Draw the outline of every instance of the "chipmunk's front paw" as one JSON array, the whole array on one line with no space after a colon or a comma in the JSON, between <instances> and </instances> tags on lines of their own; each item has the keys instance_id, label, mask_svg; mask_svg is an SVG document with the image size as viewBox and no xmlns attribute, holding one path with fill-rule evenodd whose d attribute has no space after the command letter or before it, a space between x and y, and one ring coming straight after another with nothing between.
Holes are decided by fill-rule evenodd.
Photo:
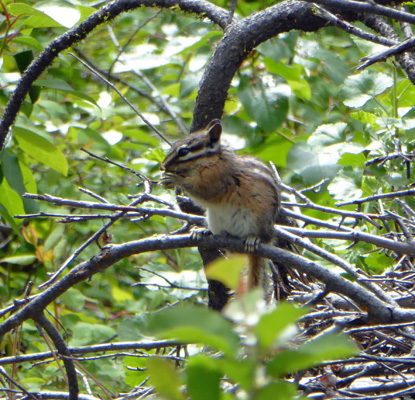
<instances>
[{"instance_id":1,"label":"chipmunk's front paw","mask_svg":"<svg viewBox=\"0 0 415 400\"><path fill-rule=\"evenodd\" d=\"M192 227L190 231L191 239L196 240L203 238L203 236L211 235L212 233L209 229L201 227L195 226L196 227Z\"/></svg>"},{"instance_id":2,"label":"chipmunk's front paw","mask_svg":"<svg viewBox=\"0 0 415 400\"><path fill-rule=\"evenodd\" d=\"M175 187L176 186L174 178L174 174L168 173L164 173L161 178L159 182L159 184L161 184L165 186L166 188L171 189Z\"/></svg>"},{"instance_id":3,"label":"chipmunk's front paw","mask_svg":"<svg viewBox=\"0 0 415 400\"><path fill-rule=\"evenodd\" d=\"M258 237L252 236L248 236L244 241L244 247L246 252L250 252L249 253L254 251L257 250L260 243L260 239Z\"/></svg>"}]
</instances>

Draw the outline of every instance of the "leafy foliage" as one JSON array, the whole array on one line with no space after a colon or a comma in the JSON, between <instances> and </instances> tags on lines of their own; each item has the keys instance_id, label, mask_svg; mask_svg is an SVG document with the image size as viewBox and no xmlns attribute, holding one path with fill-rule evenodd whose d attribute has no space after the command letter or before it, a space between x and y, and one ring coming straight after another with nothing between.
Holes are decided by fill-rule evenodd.
<instances>
[{"instance_id":1,"label":"leafy foliage","mask_svg":"<svg viewBox=\"0 0 415 400\"><path fill-rule=\"evenodd\" d=\"M170 339L189 344L185 354L171 344L166 355L157 346L97 359L87 357L76 364L97 395L110 397L138 389L150 395L147 379L162 399L227 399L290 399L298 397L297 386L286 377L324 362L354 355L357 348L342 336L328 335L302 344L292 343L296 323L309 311L285 302L270 310L264 308L256 291L231 303L223 316L206 308L206 283L200 258L195 248L135 254L69 289L46 309L70 347L91 346L115 340L129 342ZM399 68L389 60L362 72L353 71L360 58L376 50L335 27L327 27L323 33L287 32L258 46L243 63L231 85L222 120L227 141L242 154L252 154L276 165L285 183L301 190L317 184L306 196L321 208L303 208L303 215L350 228L356 224L356 218L345 219L324 209L347 203L342 209L355 211L353 200L408 189L413 181L412 165L415 135L414 86ZM28 299L92 234L102 228L109 216L103 213L94 219L83 218L84 212L71 208L61 213L62 223L68 215L79 215L79 222L57 224L47 216L57 210L53 204L22 197L25 192L91 202L90 191L114 204L128 205L142 187L142 181L130 172L87 156L81 147L122 164L157 182L160 176L159 166L168 147L115 93L65 50L31 88L13 127L7 148L0 153L0 306L7 310L0 315L5 321L15 299ZM91 64L117 86L121 93L154 125L173 142L187 132L202 76L222 32L207 20L179 12L145 7L121 15L110 24L101 25L71 52ZM23 72L55 38L88 18L97 7L81 0L43 2L33 0L22 2L1 1L0 106L3 112ZM314 240L321 248L336 254L366 273L380 274L401 262L396 257L365 241L350 247L347 241L321 237ZM118 243L169 233L183 226L176 218L154 215L149 218L119 221L110 228L111 238L99 238L99 244ZM66 391L66 382L55 363L49 362L35 369L28 360L21 367L7 366L7 374L29 391ZM30 319L6 337L0 346L3 356L48 352L50 346L39 334L37 326ZM377 207L410 220L415 204L411 195L404 204L393 197L359 204L359 211L369 214ZM238 289L239 267L232 259L213 267L208 277L225 282L231 288ZM381 222L389 235L402 242L406 233L401 220L386 219ZM238 3L236 12L241 18L272 4L262 0ZM69 268L96 255L100 250L94 244L83 249ZM359 231L378 235L380 227L366 220L358 220ZM155 185L152 193L174 204L175 194ZM38 219L21 219L14 216L43 212Z\"/></svg>"}]
</instances>

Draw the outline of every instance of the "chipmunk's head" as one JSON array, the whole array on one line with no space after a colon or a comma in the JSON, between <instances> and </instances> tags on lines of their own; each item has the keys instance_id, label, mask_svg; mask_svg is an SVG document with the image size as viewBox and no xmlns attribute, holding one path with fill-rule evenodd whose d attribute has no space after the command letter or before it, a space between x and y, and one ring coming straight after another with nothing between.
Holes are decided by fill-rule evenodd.
<instances>
[{"instance_id":1,"label":"chipmunk's head","mask_svg":"<svg viewBox=\"0 0 415 400\"><path fill-rule=\"evenodd\" d=\"M166 172L160 183L164 184L168 187L172 187L176 185L180 185L181 180L191 175L194 170L201 166L203 161L219 153L221 149L220 140L222 129L220 121L216 119L209 123L207 127L173 143L172 147L161 165L161 169Z\"/></svg>"}]
</instances>

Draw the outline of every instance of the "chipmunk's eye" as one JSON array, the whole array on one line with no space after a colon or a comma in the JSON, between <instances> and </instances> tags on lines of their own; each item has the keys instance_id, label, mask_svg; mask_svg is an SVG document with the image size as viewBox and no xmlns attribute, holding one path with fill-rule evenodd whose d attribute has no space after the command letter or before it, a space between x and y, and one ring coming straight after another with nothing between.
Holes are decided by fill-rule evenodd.
<instances>
[{"instance_id":1,"label":"chipmunk's eye","mask_svg":"<svg viewBox=\"0 0 415 400\"><path fill-rule=\"evenodd\" d=\"M187 155L189 152L189 148L186 146L182 146L184 147L179 148L177 153L179 157L183 157Z\"/></svg>"}]
</instances>

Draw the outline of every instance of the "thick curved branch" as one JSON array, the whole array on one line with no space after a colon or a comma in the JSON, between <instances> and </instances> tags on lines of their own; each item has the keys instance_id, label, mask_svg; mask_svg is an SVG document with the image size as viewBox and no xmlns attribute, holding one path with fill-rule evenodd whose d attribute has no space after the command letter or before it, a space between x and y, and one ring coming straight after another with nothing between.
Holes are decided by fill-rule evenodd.
<instances>
[{"instance_id":1,"label":"thick curved branch","mask_svg":"<svg viewBox=\"0 0 415 400\"><path fill-rule=\"evenodd\" d=\"M118 245L107 246L101 253L78 265L65 276L0 325L0 337L18 326L24 321L34 317L71 287L78 283L111 266L122 259L139 253L188 247L193 247L197 245L213 248L223 248L237 252L244 252L244 243L237 239L220 236L206 236L197 241L191 238L190 234L185 235L165 236L160 235ZM381 300L358 284L350 281L303 257L275 247L260 244L258 250L253 253L275 261L285 266L296 269L323 282L329 291L341 294L353 300L369 313L369 317L380 322L402 322L415 321L415 310L405 309L391 305Z\"/></svg>"},{"instance_id":2,"label":"thick curved branch","mask_svg":"<svg viewBox=\"0 0 415 400\"><path fill-rule=\"evenodd\" d=\"M269 39L281 33L296 29L304 31L314 31L324 26L327 22L313 13L312 6L306 3L289 0L252 15L241 21L234 20L228 27L223 38L219 43L213 56L204 72L200 85L194 110L191 131L195 131L204 127L210 121L216 118L221 118L229 87L234 76L243 61L252 49Z\"/></svg>"},{"instance_id":3,"label":"thick curved branch","mask_svg":"<svg viewBox=\"0 0 415 400\"><path fill-rule=\"evenodd\" d=\"M0 123L0 151L3 149L8 132L14 121L28 92L41 73L47 69L58 55L64 50L85 39L97 26L110 21L122 13L144 6L151 7L172 8L177 6L184 11L192 12L198 15L202 14L223 28L225 28L228 15L226 11L204 0L181 0L177 1L173 0L119 0L109 4L93 14L80 24L51 42L39 56L32 63L24 73L8 103Z\"/></svg>"},{"instance_id":4,"label":"thick curved branch","mask_svg":"<svg viewBox=\"0 0 415 400\"><path fill-rule=\"evenodd\" d=\"M59 353L62 356L68 380L69 392L68 400L78 400L79 390L77 379L75 366L70 352L67 347L62 337L58 331L55 327L43 313L43 309L42 312L34 314L33 318L47 333L50 338L53 342Z\"/></svg>"}]
</instances>

